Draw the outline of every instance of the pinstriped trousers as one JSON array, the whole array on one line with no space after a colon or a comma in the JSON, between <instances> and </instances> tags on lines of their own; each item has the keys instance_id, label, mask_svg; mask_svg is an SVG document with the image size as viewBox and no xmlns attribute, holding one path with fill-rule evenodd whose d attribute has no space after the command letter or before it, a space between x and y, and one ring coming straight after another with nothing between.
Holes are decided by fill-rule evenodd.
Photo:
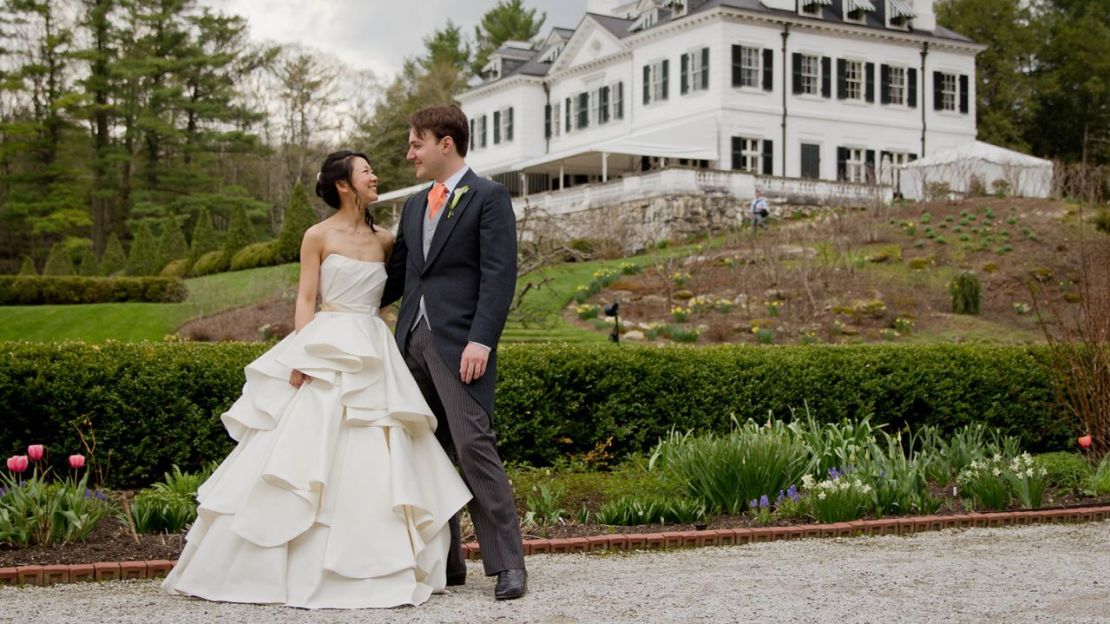
<instances>
[{"instance_id":1,"label":"pinstriped trousers","mask_svg":"<svg viewBox=\"0 0 1110 624\"><path fill-rule=\"evenodd\" d=\"M434 344L434 336L423 319L412 330L406 345L405 361L438 421L436 436L447 453L458 465L463 479L473 496L468 506L482 554L485 574L493 575L504 570L524 568L522 541L515 505L510 485L497 451L491 417L466 390L457 369L445 365ZM450 521L451 543L447 563L448 576L464 575L467 569L462 555L458 514Z\"/></svg>"}]
</instances>

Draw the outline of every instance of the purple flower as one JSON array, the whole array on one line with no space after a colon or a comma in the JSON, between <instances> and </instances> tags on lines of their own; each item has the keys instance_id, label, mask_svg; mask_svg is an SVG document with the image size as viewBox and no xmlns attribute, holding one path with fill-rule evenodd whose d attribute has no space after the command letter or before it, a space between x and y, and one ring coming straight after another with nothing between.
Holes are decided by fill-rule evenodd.
<instances>
[{"instance_id":1,"label":"purple flower","mask_svg":"<svg viewBox=\"0 0 1110 624\"><path fill-rule=\"evenodd\" d=\"M762 495L759 501L759 507L764 510L770 506L769 500L767 495Z\"/></svg>"},{"instance_id":2,"label":"purple flower","mask_svg":"<svg viewBox=\"0 0 1110 624\"><path fill-rule=\"evenodd\" d=\"M792 484L788 489L786 493L787 497L791 500L797 502L801 497L796 486Z\"/></svg>"},{"instance_id":3,"label":"purple flower","mask_svg":"<svg viewBox=\"0 0 1110 624\"><path fill-rule=\"evenodd\" d=\"M758 506L758 502L756 499L752 499L749 503L749 508L752 509L756 509Z\"/></svg>"}]
</instances>

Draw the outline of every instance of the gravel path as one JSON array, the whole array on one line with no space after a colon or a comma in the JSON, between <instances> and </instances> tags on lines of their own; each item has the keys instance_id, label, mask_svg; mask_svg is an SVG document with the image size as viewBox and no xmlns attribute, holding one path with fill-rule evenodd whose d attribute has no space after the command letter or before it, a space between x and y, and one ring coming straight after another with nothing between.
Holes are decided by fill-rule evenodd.
<instances>
[{"instance_id":1,"label":"gravel path","mask_svg":"<svg viewBox=\"0 0 1110 624\"><path fill-rule=\"evenodd\" d=\"M387 610L313 612L279 607L223 604L160 594L155 581L88 583L38 588L0 588L0 621L65 623L214 622L276 623L481 622L535 622L544 624L714 622L1100 622L1110 624L1110 522L1086 524L955 530L901 537L890 536L796 541L676 551L577 555L542 555L529 557L531 592L522 600L500 603L492 600L492 581L481 576L479 566L471 563L470 582L459 591L437 596L421 607Z\"/></svg>"}]
</instances>

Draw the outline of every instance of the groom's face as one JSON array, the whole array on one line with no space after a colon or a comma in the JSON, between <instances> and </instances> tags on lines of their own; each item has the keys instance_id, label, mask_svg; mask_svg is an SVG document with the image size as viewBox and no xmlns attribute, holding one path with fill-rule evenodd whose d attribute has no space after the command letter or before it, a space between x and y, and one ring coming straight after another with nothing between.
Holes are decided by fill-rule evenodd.
<instances>
[{"instance_id":1,"label":"groom's face","mask_svg":"<svg viewBox=\"0 0 1110 624\"><path fill-rule=\"evenodd\" d=\"M447 150L443 140L437 141L432 133L427 131L418 135L415 130L410 129L407 159L414 164L416 178L423 180L432 180L440 176L445 166L447 155Z\"/></svg>"}]
</instances>

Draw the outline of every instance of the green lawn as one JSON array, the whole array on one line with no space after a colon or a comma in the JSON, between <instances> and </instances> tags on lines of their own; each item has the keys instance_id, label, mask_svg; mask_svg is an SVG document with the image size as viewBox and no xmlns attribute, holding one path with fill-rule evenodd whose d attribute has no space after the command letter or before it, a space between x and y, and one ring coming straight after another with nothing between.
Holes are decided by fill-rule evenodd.
<instances>
[{"instance_id":1,"label":"green lawn","mask_svg":"<svg viewBox=\"0 0 1110 624\"><path fill-rule=\"evenodd\" d=\"M280 266L225 273L186 280L189 296L185 302L173 304L138 303L34 306L0 306L0 340L58 341L67 340L101 341L111 339L127 341L160 340L190 318L223 310L247 305L273 297L296 286L299 264L289 264Z\"/></svg>"}]
</instances>

